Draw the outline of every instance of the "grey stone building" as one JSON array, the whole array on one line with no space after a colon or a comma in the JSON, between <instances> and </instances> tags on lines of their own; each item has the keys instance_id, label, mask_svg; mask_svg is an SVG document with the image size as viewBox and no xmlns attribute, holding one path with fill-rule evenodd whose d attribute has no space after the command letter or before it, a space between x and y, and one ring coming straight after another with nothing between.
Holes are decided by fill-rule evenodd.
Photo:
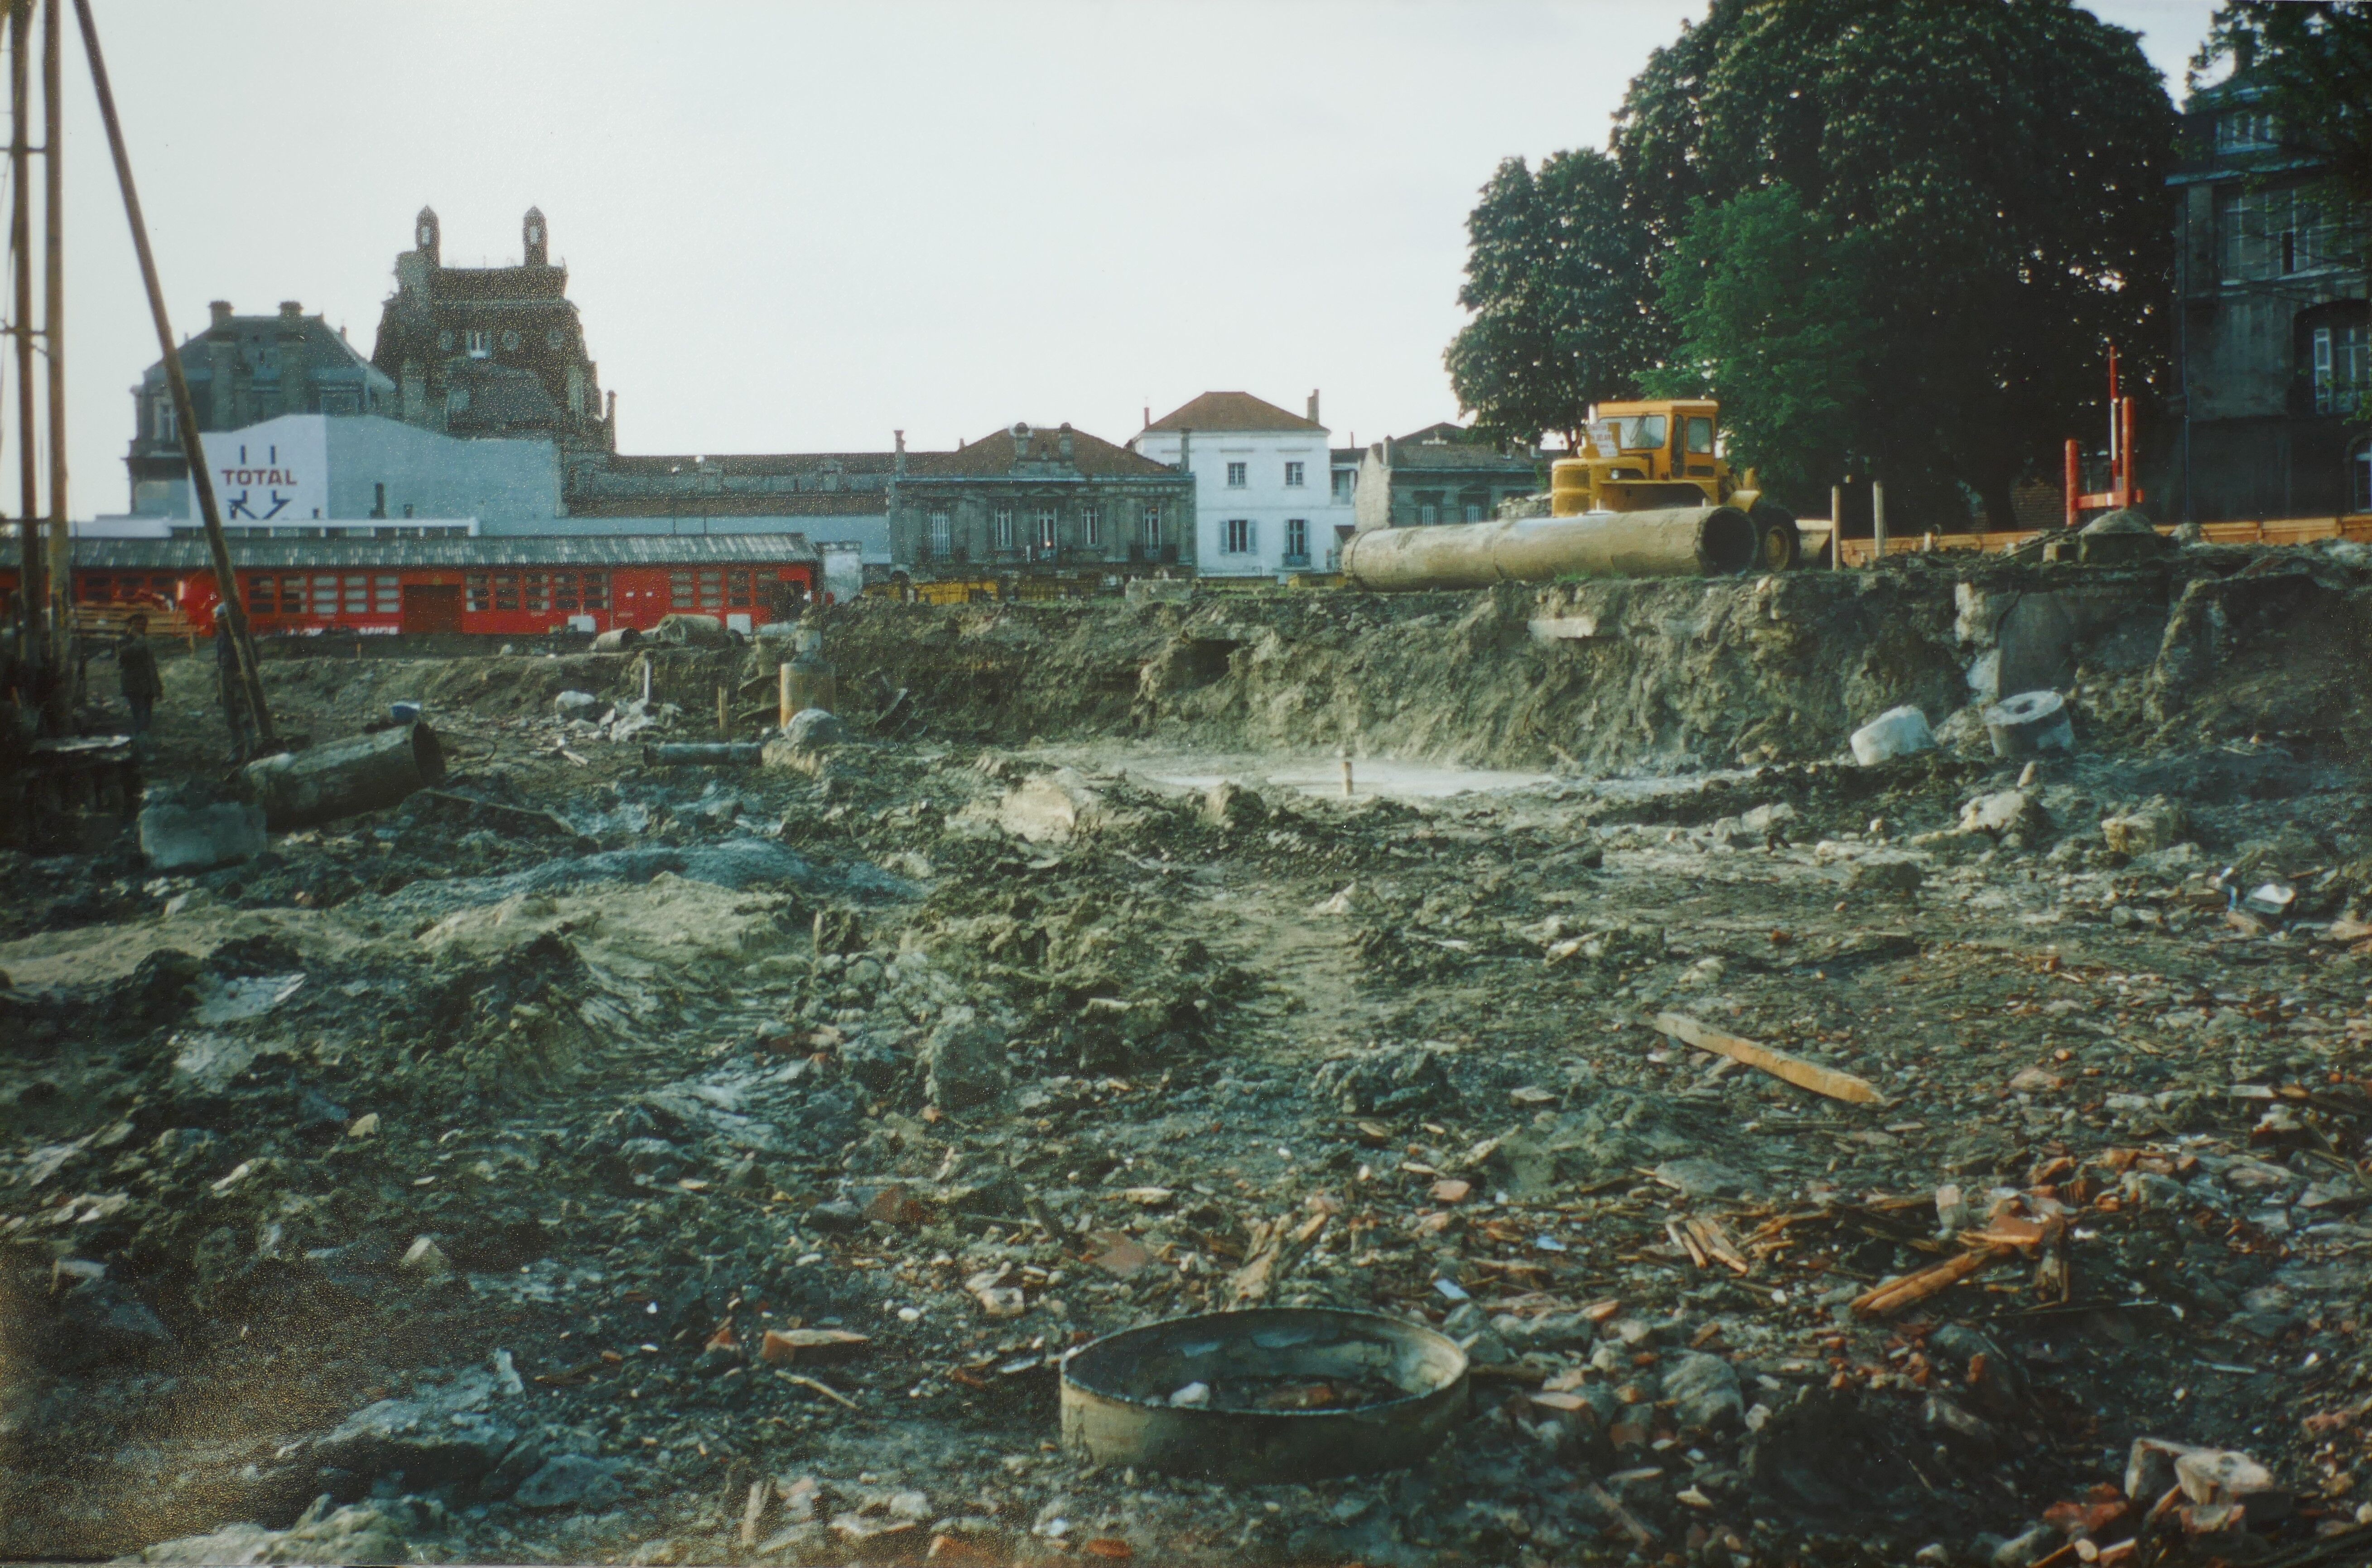
<instances>
[{"instance_id":1,"label":"grey stone building","mask_svg":"<svg viewBox=\"0 0 2372 1568\"><path fill-rule=\"evenodd\" d=\"M397 389L391 378L377 369L320 315L305 315L298 301L282 302L275 316L238 316L227 301L214 301L208 329L184 341L179 352L201 431L230 431L288 414L393 414ZM132 392L135 405L134 430L127 453L134 511L164 505L166 496L187 485L188 472L161 359L148 367Z\"/></svg>"},{"instance_id":2,"label":"grey stone building","mask_svg":"<svg viewBox=\"0 0 2372 1568\"><path fill-rule=\"evenodd\" d=\"M918 575L948 576L974 572L1006 575L1098 569L1123 575L1146 575L1170 567L1191 573L1195 565L1195 486L1192 475L1064 424L1051 430L1017 424L950 452L895 454L889 489L890 545L896 566Z\"/></svg>"},{"instance_id":3,"label":"grey stone building","mask_svg":"<svg viewBox=\"0 0 2372 1568\"><path fill-rule=\"evenodd\" d=\"M2372 511L2372 319L2367 319L2365 213L2352 209L2317 165L2284 147L2261 90L2238 79L2192 95L2184 110L2185 162L2170 179L2178 248L2174 441L2145 456L2154 512L2163 519L2214 521Z\"/></svg>"},{"instance_id":4,"label":"grey stone building","mask_svg":"<svg viewBox=\"0 0 2372 1568\"><path fill-rule=\"evenodd\" d=\"M1509 451L1475 439L1470 431L1446 421L1401 437L1390 437L1369 446L1360 462L1353 494L1357 530L1485 520L1494 517L1500 502L1534 494L1541 488L1541 459L1534 453Z\"/></svg>"},{"instance_id":5,"label":"grey stone building","mask_svg":"<svg viewBox=\"0 0 2372 1568\"><path fill-rule=\"evenodd\" d=\"M550 436L559 446L602 452L614 448L614 403L604 399L574 302L566 297L567 268L550 262L547 224L540 211L530 207L522 221L522 261L515 267L446 267L441 259L441 226L433 209L424 207L414 221L415 248L396 257L397 291L384 304L371 362L399 387L397 416L411 424L459 436Z\"/></svg>"}]
</instances>

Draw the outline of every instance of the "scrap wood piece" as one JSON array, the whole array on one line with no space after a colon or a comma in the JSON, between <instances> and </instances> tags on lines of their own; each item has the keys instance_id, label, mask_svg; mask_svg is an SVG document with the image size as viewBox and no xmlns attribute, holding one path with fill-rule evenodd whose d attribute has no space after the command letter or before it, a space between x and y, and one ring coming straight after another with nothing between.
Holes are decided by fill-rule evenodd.
<instances>
[{"instance_id":1,"label":"scrap wood piece","mask_svg":"<svg viewBox=\"0 0 2372 1568\"><path fill-rule=\"evenodd\" d=\"M869 1343L868 1335L844 1330L797 1328L787 1330L766 1330L761 1341L760 1360L770 1364L792 1360L799 1352L820 1353L848 1350Z\"/></svg>"},{"instance_id":2,"label":"scrap wood piece","mask_svg":"<svg viewBox=\"0 0 2372 1568\"><path fill-rule=\"evenodd\" d=\"M1986 1246L1905 1277L1882 1283L1855 1299L1851 1305L1854 1314L1867 1317L1888 1316L1939 1293L1979 1271L2016 1255L2016 1248L2004 1246Z\"/></svg>"},{"instance_id":3,"label":"scrap wood piece","mask_svg":"<svg viewBox=\"0 0 2372 1568\"><path fill-rule=\"evenodd\" d=\"M1635 1545L1644 1548L1658 1539L1657 1532L1636 1517L1610 1493L1596 1481L1589 1481L1583 1487L1584 1493L1602 1511L1632 1537Z\"/></svg>"},{"instance_id":4,"label":"scrap wood piece","mask_svg":"<svg viewBox=\"0 0 2372 1568\"><path fill-rule=\"evenodd\" d=\"M1668 1012L1657 1014L1653 1027L1686 1044L1736 1060L1796 1086L1848 1103L1878 1105L1886 1103L1878 1090L1866 1080L1715 1028L1684 1015Z\"/></svg>"},{"instance_id":5,"label":"scrap wood piece","mask_svg":"<svg viewBox=\"0 0 2372 1568\"><path fill-rule=\"evenodd\" d=\"M1296 1225L1291 1213L1252 1226L1246 1252L1247 1261L1230 1276L1230 1294L1237 1306L1252 1306L1266 1298L1276 1283L1288 1274L1330 1221L1331 1215L1321 1211Z\"/></svg>"},{"instance_id":6,"label":"scrap wood piece","mask_svg":"<svg viewBox=\"0 0 2372 1568\"><path fill-rule=\"evenodd\" d=\"M1673 1219L1666 1221L1665 1229L1668 1237L1675 1247L1686 1254L1696 1268L1702 1269L1709 1266L1710 1259L1690 1230L1684 1229L1680 1220Z\"/></svg>"},{"instance_id":7,"label":"scrap wood piece","mask_svg":"<svg viewBox=\"0 0 2372 1568\"><path fill-rule=\"evenodd\" d=\"M1750 1272L1752 1264L1740 1253L1731 1235L1717 1217L1698 1215L1689 1217L1682 1222L1685 1231L1710 1259L1741 1275Z\"/></svg>"},{"instance_id":8,"label":"scrap wood piece","mask_svg":"<svg viewBox=\"0 0 2372 1568\"><path fill-rule=\"evenodd\" d=\"M852 1411L859 1409L855 1401L841 1392L818 1379L804 1375L778 1371L777 1376L789 1382L810 1389Z\"/></svg>"}]
</instances>

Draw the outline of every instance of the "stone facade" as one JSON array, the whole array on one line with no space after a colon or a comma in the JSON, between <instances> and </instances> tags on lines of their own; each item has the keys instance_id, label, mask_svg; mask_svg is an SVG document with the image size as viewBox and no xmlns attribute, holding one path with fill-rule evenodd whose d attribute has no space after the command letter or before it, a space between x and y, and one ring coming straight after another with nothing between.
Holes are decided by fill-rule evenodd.
<instances>
[{"instance_id":1,"label":"stone facade","mask_svg":"<svg viewBox=\"0 0 2372 1568\"><path fill-rule=\"evenodd\" d=\"M1545 458L1536 453L1512 452L1474 441L1467 430L1444 422L1407 436L1372 444L1363 458L1355 482L1354 502L1357 530L1492 519L1503 503L1541 491Z\"/></svg>"},{"instance_id":2,"label":"stone facade","mask_svg":"<svg viewBox=\"0 0 2372 1568\"><path fill-rule=\"evenodd\" d=\"M319 315L306 316L297 301L283 302L273 316L238 316L227 301L215 301L208 330L183 342L179 353L202 432L229 431L292 414L393 414L398 389ZM133 512L161 510L188 483L188 472L162 360L149 366L134 392L136 424L127 455Z\"/></svg>"},{"instance_id":3,"label":"stone facade","mask_svg":"<svg viewBox=\"0 0 2372 1568\"><path fill-rule=\"evenodd\" d=\"M453 268L441 263L441 227L433 209L424 208L415 221L415 247L396 258L397 292L385 302L371 360L400 389L396 415L408 423L459 436L549 436L560 446L606 451L614 447L614 408L605 404L595 363L589 357L576 306L566 296L567 269L549 261L549 238L542 214L531 207L522 221L522 262L510 267Z\"/></svg>"},{"instance_id":4,"label":"stone facade","mask_svg":"<svg viewBox=\"0 0 2372 1568\"><path fill-rule=\"evenodd\" d=\"M1092 571L1148 575L1166 568L1192 574L1196 563L1194 522L1195 482L1192 475L1065 425L1040 430L1021 423L951 452L897 454L889 487L890 547L896 566L919 577Z\"/></svg>"},{"instance_id":5,"label":"stone facade","mask_svg":"<svg viewBox=\"0 0 2372 1568\"><path fill-rule=\"evenodd\" d=\"M2283 147L2259 89L2236 81L2193 94L2185 106L2186 162L2170 180L2178 251L2174 438L2144 454L2151 508L2162 520L2219 521L2372 510L2372 319L2367 316L2364 213L2348 209L2317 167Z\"/></svg>"}]
</instances>

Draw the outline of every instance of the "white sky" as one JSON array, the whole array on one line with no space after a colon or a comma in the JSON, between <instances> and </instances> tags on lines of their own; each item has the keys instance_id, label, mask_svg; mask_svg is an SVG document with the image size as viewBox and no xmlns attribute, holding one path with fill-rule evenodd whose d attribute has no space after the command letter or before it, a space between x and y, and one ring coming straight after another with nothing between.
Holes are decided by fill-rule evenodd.
<instances>
[{"instance_id":1,"label":"white sky","mask_svg":"<svg viewBox=\"0 0 2372 1568\"><path fill-rule=\"evenodd\" d=\"M631 6L602 0L373 6L321 0L95 0L177 335L201 329L213 297L258 314L290 297L343 325L366 354L415 211L436 207L449 264L516 261L524 209L542 208L607 388L619 392L622 450L700 453L886 448L901 426L913 447L946 447L1008 424L1069 422L1115 442L1203 389L1245 389L1297 411L1315 387L1338 446L1413 429L1457 412L1439 356L1457 328L1466 213L1500 157L1602 144L1627 80L1702 1L1221 4L1221 0ZM123 509L132 386L157 354L71 17L66 63L69 424L75 516ZM2122 0L2091 8L2133 29L2177 88L2211 0ZM0 505L14 510L14 450L0 450Z\"/></svg>"}]
</instances>

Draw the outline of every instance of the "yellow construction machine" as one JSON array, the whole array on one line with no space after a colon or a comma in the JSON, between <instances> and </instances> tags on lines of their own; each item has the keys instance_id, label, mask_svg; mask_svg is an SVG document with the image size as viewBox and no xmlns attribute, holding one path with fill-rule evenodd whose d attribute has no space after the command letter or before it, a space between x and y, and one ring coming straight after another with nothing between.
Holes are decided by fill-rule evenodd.
<instances>
[{"instance_id":1,"label":"yellow construction machine","mask_svg":"<svg viewBox=\"0 0 2372 1568\"><path fill-rule=\"evenodd\" d=\"M1744 511L1755 525L1761 570L1776 571L1796 565L1800 552L1799 536L1792 514L1762 495L1753 470L1738 474L1715 448L1719 410L1715 401L1681 400L1604 402L1593 406L1579 454L1554 461L1551 472L1550 516L1558 517L1726 505Z\"/></svg>"}]
</instances>

